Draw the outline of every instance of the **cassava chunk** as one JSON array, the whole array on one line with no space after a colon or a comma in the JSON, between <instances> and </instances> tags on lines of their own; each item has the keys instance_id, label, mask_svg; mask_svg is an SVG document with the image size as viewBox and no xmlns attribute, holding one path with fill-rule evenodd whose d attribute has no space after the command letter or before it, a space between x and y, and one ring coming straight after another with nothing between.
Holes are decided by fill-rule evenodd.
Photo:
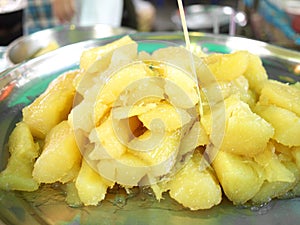
<instances>
[{"instance_id":1,"label":"cassava chunk","mask_svg":"<svg viewBox=\"0 0 300 225\"><path fill-rule=\"evenodd\" d=\"M170 65L172 65L185 71L189 73L193 79L194 75L194 69L198 67L202 62L202 60L195 55L192 55L191 52L186 49L187 48L170 46L171 47L162 48L158 49L152 53L152 60L155 60L161 62L165 62ZM191 63L192 61L191 60L193 59L193 63Z\"/></svg>"},{"instance_id":2,"label":"cassava chunk","mask_svg":"<svg viewBox=\"0 0 300 225\"><path fill-rule=\"evenodd\" d=\"M275 146L271 143L269 143L267 147L267 148L264 149L264 151L254 156L254 160L261 166L265 169L263 169L264 173L264 177L267 181L272 182L278 181L287 182L294 182L295 178L292 172L291 172L282 164L277 155L275 152Z\"/></svg>"},{"instance_id":3,"label":"cassava chunk","mask_svg":"<svg viewBox=\"0 0 300 225\"><path fill-rule=\"evenodd\" d=\"M272 199L278 197L284 197L289 191L294 195L299 195L299 184L300 172L295 163L290 161L288 162L289 161L285 162L282 162L285 168L290 172L287 173L292 173L294 178L296 179L291 180L291 182L281 181L271 181L265 180L259 192L250 200L256 204L260 204L268 202ZM281 167L281 166L276 170L278 171ZM268 164L264 166L268 167Z\"/></svg>"},{"instance_id":4,"label":"cassava chunk","mask_svg":"<svg viewBox=\"0 0 300 225\"><path fill-rule=\"evenodd\" d=\"M42 93L39 97L35 99L33 103L26 107L22 109L23 117L23 121L27 123L34 137L44 139L47 133L56 125L67 118L73 104L73 100L75 93L75 89L72 84L72 81L79 71L76 70L74 71L70 71L63 74L50 83L50 84L46 91Z\"/></svg>"},{"instance_id":5,"label":"cassava chunk","mask_svg":"<svg viewBox=\"0 0 300 225\"><path fill-rule=\"evenodd\" d=\"M141 180L149 170L148 167L145 162L144 162L140 159L132 154L128 153L123 154L118 160L112 159L108 159L100 160L98 164L97 165L97 169L99 173L100 171L101 176L120 184L123 186L131 187L136 186L138 186Z\"/></svg>"},{"instance_id":6,"label":"cassava chunk","mask_svg":"<svg viewBox=\"0 0 300 225\"><path fill-rule=\"evenodd\" d=\"M101 57L105 56L105 54L112 54L113 50L114 50L122 46L123 46L134 43L132 39L128 36L124 36L124 37L117 40L113 42L106 45L93 48L87 50L82 53L80 60L80 68L84 70L87 70L95 61Z\"/></svg>"},{"instance_id":7,"label":"cassava chunk","mask_svg":"<svg viewBox=\"0 0 300 225\"><path fill-rule=\"evenodd\" d=\"M261 92L260 101L263 104L272 104L277 106L288 110L295 113L298 116L300 116L300 90L294 86L282 83L278 81L272 80L268 80L264 85L264 86Z\"/></svg>"},{"instance_id":8,"label":"cassava chunk","mask_svg":"<svg viewBox=\"0 0 300 225\"><path fill-rule=\"evenodd\" d=\"M249 57L249 53L245 51L238 51L233 53L227 54L214 54L210 55L204 59L212 73L216 78L218 80L225 80L230 81L244 74L248 66Z\"/></svg>"},{"instance_id":9,"label":"cassava chunk","mask_svg":"<svg viewBox=\"0 0 300 225\"><path fill-rule=\"evenodd\" d=\"M133 140L130 144L135 149L129 149L128 152L133 155L145 162L147 166L152 166L151 170L149 169L150 174L156 177L161 176L168 174L174 165L175 161L177 155L180 142L180 138L181 132L179 131L167 132L162 136L153 132L147 131L144 134Z\"/></svg>"},{"instance_id":10,"label":"cassava chunk","mask_svg":"<svg viewBox=\"0 0 300 225\"><path fill-rule=\"evenodd\" d=\"M32 191L37 190L39 186L38 182L35 181L32 176L32 172L35 159L39 156L39 145L36 143L34 141L28 125L23 122L19 122L16 126L11 134L9 138L8 146L10 154L8 161L7 167L0 174L0 188L5 190L9 190Z\"/></svg>"},{"instance_id":11,"label":"cassava chunk","mask_svg":"<svg viewBox=\"0 0 300 225\"><path fill-rule=\"evenodd\" d=\"M167 183L167 188L171 197L180 203L184 206L192 210L207 209L219 204L222 198L222 194L221 189L217 180L213 172L211 167L207 167L207 168L201 171L199 167L202 156L198 153L194 153L193 156L181 170L177 172L170 182Z\"/></svg>"},{"instance_id":12,"label":"cassava chunk","mask_svg":"<svg viewBox=\"0 0 300 225\"><path fill-rule=\"evenodd\" d=\"M293 188L299 181L299 171L295 163L291 159L292 155L293 154L289 153L290 149L275 142L270 142L267 147L264 151L254 156L254 160L263 168L263 176L264 182L259 192L250 200L256 204L260 204L268 202L275 197L279 197L285 194Z\"/></svg>"},{"instance_id":13,"label":"cassava chunk","mask_svg":"<svg viewBox=\"0 0 300 225\"><path fill-rule=\"evenodd\" d=\"M93 151L97 151L101 152L102 157L108 156L105 158L118 158L126 152L126 142L128 142L128 137L126 132L122 137L120 132L117 132L117 126L113 124L113 121L111 116L109 116L101 125L92 130L89 137L91 142L95 143L95 147ZM96 152L93 152L94 156L97 155ZM94 158L92 159L96 159L98 158ZM123 140L124 142L121 141Z\"/></svg>"},{"instance_id":14,"label":"cassava chunk","mask_svg":"<svg viewBox=\"0 0 300 225\"><path fill-rule=\"evenodd\" d=\"M254 91L259 94L261 91L261 90L268 78L267 72L263 66L261 59L260 60L259 56L249 53L249 59L247 68L245 72L244 71L244 75L248 80L250 89Z\"/></svg>"},{"instance_id":15,"label":"cassava chunk","mask_svg":"<svg viewBox=\"0 0 300 225\"><path fill-rule=\"evenodd\" d=\"M186 124L191 121L191 116L184 110L179 108L175 108L175 107L167 103L162 103L160 104L159 104L154 108L145 113L138 116L138 117L146 128L152 131L157 132L165 132L163 131L171 132L182 127Z\"/></svg>"},{"instance_id":16,"label":"cassava chunk","mask_svg":"<svg viewBox=\"0 0 300 225\"><path fill-rule=\"evenodd\" d=\"M225 106L226 118L220 117L218 121L211 121L210 116L205 115L202 119L203 124L208 133L211 133L211 127L214 125L210 123L220 123L221 119L224 119L226 124L225 129L223 141L221 145L222 150L241 155L251 156L263 151L271 137L273 137L274 131L273 127L261 117L251 111L250 107L236 96L232 96L225 100ZM221 108L217 110L223 110Z\"/></svg>"},{"instance_id":17,"label":"cassava chunk","mask_svg":"<svg viewBox=\"0 0 300 225\"><path fill-rule=\"evenodd\" d=\"M190 108L195 106L199 101L196 86L197 85L194 79L186 73L181 70L180 69L173 66L166 66L165 71L166 78L165 91L168 96L169 100L170 98L170 103L178 107L185 108Z\"/></svg>"},{"instance_id":18,"label":"cassava chunk","mask_svg":"<svg viewBox=\"0 0 300 225\"><path fill-rule=\"evenodd\" d=\"M282 144L288 146L300 146L300 117L299 117L293 112L283 108L273 105L266 105L258 104L255 108L255 112L258 114L273 126L275 131L273 139Z\"/></svg>"},{"instance_id":19,"label":"cassava chunk","mask_svg":"<svg viewBox=\"0 0 300 225\"><path fill-rule=\"evenodd\" d=\"M97 97L95 106L97 109L97 106L98 102L109 106L113 103L120 98L121 100L121 96L124 95L126 96L127 91L130 91L130 87L134 87L133 86L129 86L136 82L138 82L143 83L143 79L147 77L150 72L150 69L143 63L138 62L140 63L136 63L129 66L128 65L124 67L119 70L114 74L111 77L106 83L103 88L96 93L95 94ZM94 116L97 118L97 115Z\"/></svg>"},{"instance_id":20,"label":"cassava chunk","mask_svg":"<svg viewBox=\"0 0 300 225\"><path fill-rule=\"evenodd\" d=\"M216 172L218 178L223 190L230 201L231 200L235 205L243 204L255 196L260 189L263 183L262 169L259 165L250 158L247 158L230 153L229 152L219 151L217 155L213 161L213 167Z\"/></svg>"},{"instance_id":21,"label":"cassava chunk","mask_svg":"<svg viewBox=\"0 0 300 225\"><path fill-rule=\"evenodd\" d=\"M108 181L102 177L91 167L89 165L85 160L82 160L82 163L81 168L75 183L78 193L78 195L80 199L84 205L96 205L105 198L106 193L107 189L109 186L113 187L113 183Z\"/></svg>"},{"instance_id":22,"label":"cassava chunk","mask_svg":"<svg viewBox=\"0 0 300 225\"><path fill-rule=\"evenodd\" d=\"M300 147L293 147L291 150L291 152L295 161L296 164L300 171Z\"/></svg>"},{"instance_id":23,"label":"cassava chunk","mask_svg":"<svg viewBox=\"0 0 300 225\"><path fill-rule=\"evenodd\" d=\"M63 183L73 180L77 175L80 168L81 160L81 153L77 146L74 134L69 125L67 121L62 121L50 131L46 137L45 141L45 145L43 150L40 156L37 160L34 165L33 174L34 179L40 183L53 183L59 181Z\"/></svg>"}]
</instances>

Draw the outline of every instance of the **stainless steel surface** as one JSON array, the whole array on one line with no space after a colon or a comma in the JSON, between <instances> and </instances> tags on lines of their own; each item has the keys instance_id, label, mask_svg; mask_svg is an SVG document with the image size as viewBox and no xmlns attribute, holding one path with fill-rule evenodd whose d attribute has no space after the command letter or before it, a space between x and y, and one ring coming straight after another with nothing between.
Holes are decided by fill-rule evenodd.
<instances>
[{"instance_id":1,"label":"stainless steel surface","mask_svg":"<svg viewBox=\"0 0 300 225\"><path fill-rule=\"evenodd\" d=\"M111 195L97 207L90 207L70 208L64 201L64 191L58 186L51 186L34 193L5 192L0 190L0 218L7 224L112 224L206 224L219 224L298 224L300 219L300 198L289 200L275 200L260 208L243 208L234 206L229 202L225 200L220 205L208 210L192 211L185 209L165 195L165 199L160 202L153 199L145 190L129 198L121 193ZM87 48L103 45L119 38L118 36L87 41L66 46L45 55L21 64L7 73L0 75L0 169L5 166L8 155L6 147L8 136L16 123L21 117L21 109L30 102L46 88L47 84L59 74L70 69L78 67L79 59L82 51ZM300 53L270 45L265 43L242 38L208 34L195 32L190 34L192 45L201 45L207 53L215 52L226 53L237 50L247 50L261 57L270 76L275 79L282 80L288 78L290 82L300 81ZM154 40L167 41L180 45L184 45L184 38L182 33L138 33L130 35L135 41Z\"/></svg>"},{"instance_id":2,"label":"stainless steel surface","mask_svg":"<svg viewBox=\"0 0 300 225\"><path fill-rule=\"evenodd\" d=\"M4 59L4 55L6 51L6 47L4 46L0 46L0 72L7 68L8 64L5 58Z\"/></svg>"},{"instance_id":3,"label":"stainless steel surface","mask_svg":"<svg viewBox=\"0 0 300 225\"><path fill-rule=\"evenodd\" d=\"M214 29L215 30L222 26L228 26L228 29L230 29L230 24L233 28L235 27L231 25L239 24L237 25L244 26L248 23L245 14L242 12L236 12L232 7L228 6L208 5L194 4L184 8L187 26L189 29L194 30ZM172 15L171 19L178 28L181 28L181 21L178 10L175 10ZM231 31L232 33L235 31Z\"/></svg>"},{"instance_id":4,"label":"stainless steel surface","mask_svg":"<svg viewBox=\"0 0 300 225\"><path fill-rule=\"evenodd\" d=\"M106 25L99 24L94 26L86 27L79 27L74 25L58 27L44 30L34 33L30 35L21 37L17 39L7 46L7 49L4 58L11 64L17 64L27 60L39 50L45 47L52 41L56 41L59 46L63 46L74 43L93 39L107 37L115 35L134 33L135 31L132 29L124 27L113 28L113 27Z\"/></svg>"},{"instance_id":5,"label":"stainless steel surface","mask_svg":"<svg viewBox=\"0 0 300 225\"><path fill-rule=\"evenodd\" d=\"M197 4L198 5L193 5L185 7L185 11L187 26L188 28L196 30L197 29L213 28L213 18L219 19L219 23L220 25L229 24L230 18L230 13L231 15L233 9L229 7L224 10L224 7L220 6L208 6ZM178 11L177 11L175 12L174 12L171 18L174 23L180 27L181 26L181 22L180 17ZM227 13L226 9L229 9L229 12Z\"/></svg>"}]
</instances>

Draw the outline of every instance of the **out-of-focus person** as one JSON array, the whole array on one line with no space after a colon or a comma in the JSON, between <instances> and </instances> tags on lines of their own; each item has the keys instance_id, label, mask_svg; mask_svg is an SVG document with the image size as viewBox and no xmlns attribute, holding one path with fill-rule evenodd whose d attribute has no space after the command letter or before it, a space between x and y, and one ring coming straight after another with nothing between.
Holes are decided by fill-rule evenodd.
<instances>
[{"instance_id":1,"label":"out-of-focus person","mask_svg":"<svg viewBox=\"0 0 300 225\"><path fill-rule=\"evenodd\" d=\"M83 26L87 26L101 23L109 25L113 27L117 27L121 26L123 10L123 0L111 0L107 1L101 0L53 0L52 4L53 8L53 12L56 18L58 18L61 23L66 23L71 22L78 25Z\"/></svg>"},{"instance_id":2,"label":"out-of-focus person","mask_svg":"<svg viewBox=\"0 0 300 225\"><path fill-rule=\"evenodd\" d=\"M115 27L122 26L125 20L125 25L135 29L136 27L135 11L132 0L112 0L108 1L104 0L28 0L28 6L25 11L25 34L30 34L37 31L61 25L70 24L81 26L91 26L97 24L106 24ZM125 19L123 15L127 16Z\"/></svg>"},{"instance_id":3,"label":"out-of-focus person","mask_svg":"<svg viewBox=\"0 0 300 225\"><path fill-rule=\"evenodd\" d=\"M60 23L58 19L54 16L52 9L52 0L27 0L28 2L27 6L24 11L24 34L26 35L45 29L51 28L60 25Z\"/></svg>"},{"instance_id":4,"label":"out-of-focus person","mask_svg":"<svg viewBox=\"0 0 300 225\"><path fill-rule=\"evenodd\" d=\"M152 3L148 1L142 0L132 0L136 11L137 19L137 28L139 31L146 32L151 31L153 27L154 22L156 15L156 9Z\"/></svg>"},{"instance_id":5,"label":"out-of-focus person","mask_svg":"<svg viewBox=\"0 0 300 225\"><path fill-rule=\"evenodd\" d=\"M258 39L285 47L299 49L300 47L300 36L298 27L297 16L298 12L300 16L300 1L294 1L285 0L287 1L275 0L244 0L244 2L248 11L249 18L255 39Z\"/></svg>"},{"instance_id":6,"label":"out-of-focus person","mask_svg":"<svg viewBox=\"0 0 300 225\"><path fill-rule=\"evenodd\" d=\"M23 35L23 31L22 27L23 21L23 11L26 6L27 2L26 0L1 0L0 3L0 46L5 46L15 39Z\"/></svg>"},{"instance_id":7,"label":"out-of-focus person","mask_svg":"<svg viewBox=\"0 0 300 225\"><path fill-rule=\"evenodd\" d=\"M299 34L300 34L300 1L298 0L299 1L293 0L295 1L285 1L284 4L284 8L285 10L289 15L291 19L291 24L294 30ZM298 44L300 44L299 42Z\"/></svg>"}]
</instances>

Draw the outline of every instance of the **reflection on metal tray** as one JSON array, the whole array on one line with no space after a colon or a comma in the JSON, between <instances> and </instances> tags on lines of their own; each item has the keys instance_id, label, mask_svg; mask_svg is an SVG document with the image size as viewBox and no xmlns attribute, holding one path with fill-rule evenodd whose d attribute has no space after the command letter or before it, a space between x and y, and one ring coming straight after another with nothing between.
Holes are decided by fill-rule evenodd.
<instances>
[{"instance_id":1,"label":"reflection on metal tray","mask_svg":"<svg viewBox=\"0 0 300 225\"><path fill-rule=\"evenodd\" d=\"M246 15L242 12L236 12L233 8L229 6L209 5L194 4L185 7L184 9L185 13L187 26L189 30L200 31L208 31L206 32L212 31L216 34L220 32L221 33L228 33L234 36L235 32L235 24L240 26L244 26L247 24L247 20ZM173 23L178 27L176 28L181 28L182 24L180 16L178 10L177 10L172 13L171 19Z\"/></svg>"},{"instance_id":2,"label":"reflection on metal tray","mask_svg":"<svg viewBox=\"0 0 300 225\"><path fill-rule=\"evenodd\" d=\"M0 219L7 224L90 224L94 223L113 224L180 224L184 223L203 224L284 224L297 224L300 219L300 199L286 200L275 200L260 209L245 209L236 207L225 200L219 205L209 210L197 211L189 211L176 203L166 195L164 200L158 202L151 197L146 189L128 196L121 192L113 195L109 193L106 200L98 207L70 208L64 201L64 190L59 185L55 186L46 186L33 193L5 192L0 190ZM121 37L119 36L81 42L64 47L45 55L21 64L7 73L0 75L0 161L0 170L5 166L8 155L6 145L8 137L15 124L21 117L21 109L28 104L45 89L51 80L61 73L70 69L78 68L79 59L82 51L87 48L106 44ZM260 42L241 38L201 33L190 33L192 45L201 45L207 53L216 52L226 53L236 50L248 50L261 57L270 76L275 79L284 79L292 82L299 81L300 53L284 49ZM153 40L167 41L184 46L184 38L182 33L137 33L130 36L136 41Z\"/></svg>"},{"instance_id":3,"label":"reflection on metal tray","mask_svg":"<svg viewBox=\"0 0 300 225\"><path fill-rule=\"evenodd\" d=\"M57 43L59 47L78 42L83 41L99 38L107 37L115 35L135 33L135 30L129 28L123 27L114 28L110 26L106 25L99 24L94 26L81 27L73 25L69 26L62 26L44 30L34 33L30 35L21 37L17 39L7 46L5 57L9 63L16 64L27 60L31 58L35 53L41 49L46 47L49 43L53 42Z\"/></svg>"},{"instance_id":4,"label":"reflection on metal tray","mask_svg":"<svg viewBox=\"0 0 300 225\"><path fill-rule=\"evenodd\" d=\"M4 55L6 51L6 47L2 46L0 46L0 72L7 68L8 64L4 57Z\"/></svg>"}]
</instances>

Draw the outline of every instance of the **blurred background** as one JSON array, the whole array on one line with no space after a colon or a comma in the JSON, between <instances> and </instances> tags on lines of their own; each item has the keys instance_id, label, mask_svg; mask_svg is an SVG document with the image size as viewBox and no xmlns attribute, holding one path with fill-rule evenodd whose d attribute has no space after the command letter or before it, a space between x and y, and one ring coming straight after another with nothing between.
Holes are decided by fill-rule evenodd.
<instances>
[{"instance_id":1,"label":"blurred background","mask_svg":"<svg viewBox=\"0 0 300 225\"><path fill-rule=\"evenodd\" d=\"M188 8L192 9L193 6L200 5L207 7L206 9L198 9L195 7L196 14L205 13L210 13L209 7L214 6L228 6L233 8L238 18L232 18L237 20L234 29L235 30L233 35L240 36L263 41L284 47L299 50L300 48L300 1L298 0L291 1L287 0L282 1L280 0L184 0L184 5ZM151 1L156 7L156 18L153 25L153 30L160 31L168 30L171 31L180 29L174 22L174 13L177 9L177 0L153 0ZM198 22L198 28L197 25L189 30L194 30L208 32L213 32L213 28L202 28L199 19ZM229 34L230 24L226 23L220 26L219 33ZM189 14L193 14L191 10ZM214 20L211 15L211 20ZM245 18L242 17L244 13Z\"/></svg>"},{"instance_id":2,"label":"blurred background","mask_svg":"<svg viewBox=\"0 0 300 225\"><path fill-rule=\"evenodd\" d=\"M182 30L181 23L179 19L177 0L121 0L99 1L87 0L83 1L77 0L52 0L54 2L69 2L73 1L73 14L66 19L53 16L53 7L50 0L0 0L0 46L6 46L16 39L48 28L52 28L64 24L77 24L92 25L98 23L89 18L85 19L86 14L90 15L99 15L98 21L103 21L107 24L114 27L126 27L141 32L172 31L178 31ZM263 41L288 48L299 50L300 42L299 34L300 30L300 0L289 1L271 0L183 0L185 9L188 27L190 31L198 31L219 34L225 34L246 37ZM66 8L68 7L59 5L58 9ZM111 9L107 8L104 4L111 5ZM79 8L82 9L81 14L77 13ZM102 9L101 12L95 10ZM98 6L94 6L97 2ZM109 10L113 10L112 14Z\"/></svg>"}]
</instances>

